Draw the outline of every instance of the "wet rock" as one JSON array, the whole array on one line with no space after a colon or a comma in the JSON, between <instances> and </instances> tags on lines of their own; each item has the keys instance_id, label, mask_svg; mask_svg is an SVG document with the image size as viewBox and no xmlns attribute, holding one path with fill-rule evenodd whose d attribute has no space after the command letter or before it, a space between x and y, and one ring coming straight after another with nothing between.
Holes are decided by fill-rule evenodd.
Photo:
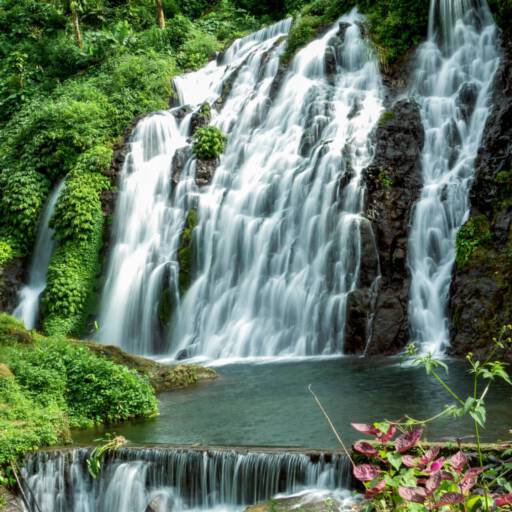
<instances>
[{"instance_id":1,"label":"wet rock","mask_svg":"<svg viewBox=\"0 0 512 512\"><path fill-rule=\"evenodd\" d=\"M182 349L184 350L180 350L176 356L176 360L180 361L183 360L189 359L190 357L189 351L186 349Z\"/></svg>"},{"instance_id":2,"label":"wet rock","mask_svg":"<svg viewBox=\"0 0 512 512\"><path fill-rule=\"evenodd\" d=\"M174 154L171 166L171 178L174 185L178 184L181 178L181 176L186 165L192 155L192 149L189 145L184 147L180 148Z\"/></svg>"},{"instance_id":3,"label":"wet rock","mask_svg":"<svg viewBox=\"0 0 512 512\"><path fill-rule=\"evenodd\" d=\"M208 126L211 120L211 109L210 104L206 102L201 105L201 107L192 114L190 122L190 134L193 135L198 129L203 127Z\"/></svg>"},{"instance_id":4,"label":"wet rock","mask_svg":"<svg viewBox=\"0 0 512 512\"><path fill-rule=\"evenodd\" d=\"M21 501L22 500L4 487L4 486L0 486L0 504L3 502L4 506L0 505L0 509L3 512L22 512L26 510Z\"/></svg>"},{"instance_id":5,"label":"wet rock","mask_svg":"<svg viewBox=\"0 0 512 512\"><path fill-rule=\"evenodd\" d=\"M18 302L18 292L23 285L25 276L24 267L25 269L23 258L15 258L2 268L0 266L0 311L5 311L12 312L15 308Z\"/></svg>"},{"instance_id":6,"label":"wet rock","mask_svg":"<svg viewBox=\"0 0 512 512\"><path fill-rule=\"evenodd\" d=\"M356 500L349 499L345 500L341 500L336 497L327 496L306 493L296 496L277 498L271 500L267 502L254 505L247 507L244 512L286 512L290 511L313 512L323 512L338 511L343 512L360 510Z\"/></svg>"},{"instance_id":7,"label":"wet rock","mask_svg":"<svg viewBox=\"0 0 512 512\"><path fill-rule=\"evenodd\" d=\"M401 100L393 105L389 112L383 117L375 133L376 143L375 157L371 165L364 172L367 188L367 214L372 223L380 266L381 275L372 323L372 334L368 346L368 354L385 354L397 352L408 342L407 311L408 294L410 279L407 263L407 244L413 206L419 195L422 183L420 158L424 140L424 134L419 109L415 103L407 100Z\"/></svg>"},{"instance_id":8,"label":"wet rock","mask_svg":"<svg viewBox=\"0 0 512 512\"><path fill-rule=\"evenodd\" d=\"M192 112L192 108L188 105L183 105L185 106L180 106L173 109L172 108L172 113L175 118L177 122L181 122L186 116Z\"/></svg>"},{"instance_id":9,"label":"wet rock","mask_svg":"<svg viewBox=\"0 0 512 512\"><path fill-rule=\"evenodd\" d=\"M345 342L343 350L344 354L355 354L364 352L368 341L368 325L370 318L370 312L371 308L369 289L357 289L349 294L347 301L347 310L345 326Z\"/></svg>"},{"instance_id":10,"label":"wet rock","mask_svg":"<svg viewBox=\"0 0 512 512\"><path fill-rule=\"evenodd\" d=\"M207 159L196 159L196 169L195 180L197 185L201 187L210 184L213 178L216 169L219 164L220 160L218 159L205 160Z\"/></svg>"},{"instance_id":11,"label":"wet rock","mask_svg":"<svg viewBox=\"0 0 512 512\"><path fill-rule=\"evenodd\" d=\"M458 95L457 100L457 105L467 123L473 113L476 104L477 98L477 88L475 84L471 84L465 83L461 88Z\"/></svg>"},{"instance_id":12,"label":"wet rock","mask_svg":"<svg viewBox=\"0 0 512 512\"><path fill-rule=\"evenodd\" d=\"M512 39L506 34L503 46L503 58L495 78L492 103L493 108L486 125L482 142L475 164L475 178L470 195L471 218L484 217L490 227L489 235L470 256L468 262L456 266L452 282L450 302L452 353L462 355L470 351L485 356L492 345L492 338L498 335L500 328L512 321L512 229ZM512 360L512 352L504 355Z\"/></svg>"}]
</instances>

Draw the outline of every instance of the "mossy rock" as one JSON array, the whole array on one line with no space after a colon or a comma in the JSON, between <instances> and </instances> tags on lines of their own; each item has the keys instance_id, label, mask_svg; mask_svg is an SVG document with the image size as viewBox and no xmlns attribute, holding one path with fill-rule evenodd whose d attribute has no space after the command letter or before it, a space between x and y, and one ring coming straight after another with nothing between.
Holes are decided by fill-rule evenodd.
<instances>
[{"instance_id":1,"label":"mossy rock","mask_svg":"<svg viewBox=\"0 0 512 512\"><path fill-rule=\"evenodd\" d=\"M14 375L10 369L6 364L0 363L0 378L9 378L14 377Z\"/></svg>"}]
</instances>

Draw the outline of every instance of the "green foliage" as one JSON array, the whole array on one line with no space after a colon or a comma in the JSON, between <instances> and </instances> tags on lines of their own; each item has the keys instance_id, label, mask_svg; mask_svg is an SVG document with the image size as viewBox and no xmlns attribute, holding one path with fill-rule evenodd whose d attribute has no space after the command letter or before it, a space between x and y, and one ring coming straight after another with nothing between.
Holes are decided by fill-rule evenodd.
<instances>
[{"instance_id":1,"label":"green foliage","mask_svg":"<svg viewBox=\"0 0 512 512\"><path fill-rule=\"evenodd\" d=\"M194 135L194 144L193 149L196 156L202 159L214 159L220 156L224 151L227 140L226 136L222 132L221 130L213 126L207 126L198 129Z\"/></svg>"},{"instance_id":2,"label":"green foliage","mask_svg":"<svg viewBox=\"0 0 512 512\"><path fill-rule=\"evenodd\" d=\"M372 39L378 50L379 55L384 65L390 64L410 49L425 39L427 33L429 9L429 3L422 0L382 0L378 1L370 0L358 0L358 7L366 14Z\"/></svg>"},{"instance_id":3,"label":"green foliage","mask_svg":"<svg viewBox=\"0 0 512 512\"><path fill-rule=\"evenodd\" d=\"M198 222L198 215L196 209L190 209L188 212L184 227L180 239L180 243L178 251L178 261L180 270L179 275L179 283L181 295L184 295L192 279L193 255L193 232Z\"/></svg>"},{"instance_id":4,"label":"green foliage","mask_svg":"<svg viewBox=\"0 0 512 512\"><path fill-rule=\"evenodd\" d=\"M45 177L34 171L13 170L13 171L4 170L0 175L0 210L2 214L0 221L0 229L3 234L13 241L14 245L24 251L30 247L35 234L36 226L45 200L49 190L49 182Z\"/></svg>"},{"instance_id":5,"label":"green foliage","mask_svg":"<svg viewBox=\"0 0 512 512\"><path fill-rule=\"evenodd\" d=\"M392 186L393 186L393 180L385 170L383 170L379 173L378 178L379 182L381 183L383 187L388 188Z\"/></svg>"},{"instance_id":6,"label":"green foliage","mask_svg":"<svg viewBox=\"0 0 512 512\"><path fill-rule=\"evenodd\" d=\"M88 426L98 423L123 421L130 418L154 416L157 412L157 403L152 389L146 377L142 377L135 371L96 355L80 343L59 337L47 338L36 335L30 336L22 327L9 319L8 315L0 314L0 354L14 374L16 384L28 400L40 407L60 410L60 416L65 415L71 427ZM21 343L12 336L13 328L30 337Z\"/></svg>"},{"instance_id":7,"label":"green foliage","mask_svg":"<svg viewBox=\"0 0 512 512\"><path fill-rule=\"evenodd\" d=\"M216 51L220 49L219 43L213 35L199 31L193 30L191 36L183 45L177 55L177 62L181 69L186 70L194 70L203 66L214 57Z\"/></svg>"},{"instance_id":8,"label":"green foliage","mask_svg":"<svg viewBox=\"0 0 512 512\"><path fill-rule=\"evenodd\" d=\"M14 252L10 244L3 240L0 240L0 268L4 266L13 258L14 254Z\"/></svg>"},{"instance_id":9,"label":"green foliage","mask_svg":"<svg viewBox=\"0 0 512 512\"><path fill-rule=\"evenodd\" d=\"M63 191L56 206L55 213L50 224L55 230L55 238L61 241L70 240L85 242L92 238L97 228L97 220L102 214L100 196L101 191L106 190L111 186L108 179L100 174L92 172L74 171L69 174ZM97 163L94 155L84 153L79 164L81 170ZM103 163L108 166L110 162L110 156L100 155L107 158Z\"/></svg>"},{"instance_id":10,"label":"green foliage","mask_svg":"<svg viewBox=\"0 0 512 512\"><path fill-rule=\"evenodd\" d=\"M489 222L485 216L482 215L477 217L471 217L460 229L457 235L456 244L456 261L459 266L464 266L476 250L478 248L485 244L491 237Z\"/></svg>"},{"instance_id":11,"label":"green foliage","mask_svg":"<svg viewBox=\"0 0 512 512\"><path fill-rule=\"evenodd\" d=\"M383 112L378 122L378 124L380 127L384 126L389 122L395 118L394 113L391 111L387 111Z\"/></svg>"}]
</instances>

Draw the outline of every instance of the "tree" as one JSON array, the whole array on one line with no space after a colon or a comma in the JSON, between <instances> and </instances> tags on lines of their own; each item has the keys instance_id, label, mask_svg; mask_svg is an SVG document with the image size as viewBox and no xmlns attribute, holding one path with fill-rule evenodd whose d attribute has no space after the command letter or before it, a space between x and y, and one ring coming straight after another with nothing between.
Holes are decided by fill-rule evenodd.
<instances>
[{"instance_id":1,"label":"tree","mask_svg":"<svg viewBox=\"0 0 512 512\"><path fill-rule=\"evenodd\" d=\"M165 27L165 18L162 0L155 0L156 4L157 14L157 20L158 26L162 29L166 28Z\"/></svg>"}]
</instances>

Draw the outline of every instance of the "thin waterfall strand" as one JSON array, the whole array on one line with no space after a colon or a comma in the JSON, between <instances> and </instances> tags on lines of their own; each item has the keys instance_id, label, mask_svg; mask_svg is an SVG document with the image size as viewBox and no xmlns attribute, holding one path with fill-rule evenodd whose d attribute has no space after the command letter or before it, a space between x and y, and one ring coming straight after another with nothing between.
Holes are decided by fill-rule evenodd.
<instances>
[{"instance_id":1,"label":"thin waterfall strand","mask_svg":"<svg viewBox=\"0 0 512 512\"><path fill-rule=\"evenodd\" d=\"M409 245L409 261L412 277L409 308L409 317L413 341L420 343L422 351L442 354L449 344L449 329L447 317L447 306L451 276L456 254L455 242L458 230L468 217L469 209L468 197L474 173L474 163L491 106L492 83L499 61L497 28L493 21L485 0L431 0L429 39L419 50L415 86L415 94L420 105L425 135L425 142L422 156L423 188L419 202L415 207Z\"/></svg>"},{"instance_id":2,"label":"thin waterfall strand","mask_svg":"<svg viewBox=\"0 0 512 512\"><path fill-rule=\"evenodd\" d=\"M37 324L40 306L40 298L46 287L47 281L47 273L51 257L54 250L55 242L53 238L54 231L50 226L50 221L54 213L58 199L64 188L64 181L61 181L52 191L44 207L40 220L31 264L29 272L29 278L27 284L23 286L19 293L18 298L19 302L13 313L14 316L22 321L27 329L34 329Z\"/></svg>"}]
</instances>

